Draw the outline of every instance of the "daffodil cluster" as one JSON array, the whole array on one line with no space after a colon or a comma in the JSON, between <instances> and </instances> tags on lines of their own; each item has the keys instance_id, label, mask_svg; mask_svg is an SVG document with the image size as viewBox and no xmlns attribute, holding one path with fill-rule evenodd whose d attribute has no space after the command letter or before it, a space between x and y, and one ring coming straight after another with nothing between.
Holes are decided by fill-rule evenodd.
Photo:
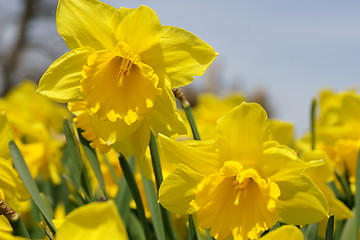
<instances>
[{"instance_id":1,"label":"daffodil cluster","mask_svg":"<svg viewBox=\"0 0 360 240\"><path fill-rule=\"evenodd\" d=\"M0 239L11 240L34 239L66 240L71 239L105 240L122 239L170 239L234 239L238 240L255 239L272 240L359 239L360 211L360 182L360 169L358 165L360 140L360 96L355 90L337 94L329 90L322 91L318 100L320 111L312 111L312 130L300 139L295 138L293 124L277 119L269 119L266 111L260 104L247 102L245 96L236 93L222 98L209 93L199 96L196 106L191 107L179 89L191 83L195 76L201 76L218 55L210 45L186 30L161 24L154 10L146 6L131 9L122 7L118 9L97 0L59 0L56 19L57 28L70 50L52 63L40 79L37 90L32 82L26 80L0 99L0 226ZM177 109L175 96L179 98L183 110Z\"/></svg>"}]
</instances>

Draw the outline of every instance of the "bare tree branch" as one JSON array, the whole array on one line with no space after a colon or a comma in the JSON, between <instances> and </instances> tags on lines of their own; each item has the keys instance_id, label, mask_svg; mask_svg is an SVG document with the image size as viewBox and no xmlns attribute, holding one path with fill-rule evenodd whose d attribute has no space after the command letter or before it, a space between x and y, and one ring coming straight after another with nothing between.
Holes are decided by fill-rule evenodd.
<instances>
[{"instance_id":1,"label":"bare tree branch","mask_svg":"<svg viewBox=\"0 0 360 240\"><path fill-rule=\"evenodd\" d=\"M19 24L17 38L14 44L13 48L4 65L3 74L3 86L2 90L1 95L5 95L8 92L12 85L12 82L14 82L14 79L12 79L13 74L18 66L19 58L21 55L21 53L25 47L27 38L26 36L29 23L34 15L34 11L36 4L37 0L24 0L24 8L20 23Z\"/></svg>"}]
</instances>

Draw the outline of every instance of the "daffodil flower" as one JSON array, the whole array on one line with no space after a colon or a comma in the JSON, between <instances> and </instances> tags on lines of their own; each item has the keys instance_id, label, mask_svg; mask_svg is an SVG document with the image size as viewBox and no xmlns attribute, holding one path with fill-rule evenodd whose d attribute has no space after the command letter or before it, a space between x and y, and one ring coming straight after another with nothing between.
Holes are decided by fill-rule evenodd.
<instances>
[{"instance_id":1,"label":"daffodil flower","mask_svg":"<svg viewBox=\"0 0 360 240\"><path fill-rule=\"evenodd\" d=\"M278 220L290 224L307 224L319 221L328 215L328 207L325 197L319 189L309 178L306 174L306 169L319 165L321 161L302 162L293 150L274 141L270 141L269 122L265 111L260 105L253 103L243 103L218 120L218 132L216 140L200 141L187 141L177 142L167 137L159 135L161 156L171 162L177 163L177 168L165 179L160 188L159 195L159 200L162 205L169 210L179 214L194 213L201 228L210 228L210 234L218 239L224 239L232 235L236 239L257 239L262 232L272 227Z\"/></svg>"},{"instance_id":2,"label":"daffodil flower","mask_svg":"<svg viewBox=\"0 0 360 240\"><path fill-rule=\"evenodd\" d=\"M116 8L95 0L74 1L70 0L59 0L56 20L58 31L71 50L55 61L48 69L42 77L39 84L38 91L56 101L65 103L70 102L70 109L78 116L75 120L78 126L84 130L84 136L92 142L92 146L106 151L113 147L120 151L127 151L127 155L137 153L144 153L150 137L150 131L170 135L175 133L184 134L186 130L184 123L176 111L175 100L171 89L189 84L195 76L202 75L213 60L217 54L212 47L194 35L180 28L161 25L156 13L148 7L142 6L136 9Z\"/></svg>"},{"instance_id":3,"label":"daffodil flower","mask_svg":"<svg viewBox=\"0 0 360 240\"><path fill-rule=\"evenodd\" d=\"M0 113L0 136L2 136L0 143L0 198L4 200L12 209L19 213L20 211L20 202L25 200L29 198L29 195L18 175L17 171L13 167L12 161L10 156L9 147L8 148L9 141L13 139L12 131L11 130L6 117L4 113Z\"/></svg>"}]
</instances>

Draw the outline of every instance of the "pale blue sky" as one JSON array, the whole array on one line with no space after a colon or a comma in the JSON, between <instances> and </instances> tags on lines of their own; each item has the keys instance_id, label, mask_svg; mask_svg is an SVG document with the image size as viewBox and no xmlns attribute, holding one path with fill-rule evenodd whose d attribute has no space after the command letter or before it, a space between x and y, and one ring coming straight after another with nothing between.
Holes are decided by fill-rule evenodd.
<instances>
[{"instance_id":1,"label":"pale blue sky","mask_svg":"<svg viewBox=\"0 0 360 240\"><path fill-rule=\"evenodd\" d=\"M121 6L135 8L142 4L149 6L156 11L163 25L168 25L180 27L192 32L213 46L220 55L213 63L223 66L222 75L223 82L221 88L227 91L234 83L238 85L246 92L251 92L260 87L266 89L275 110L275 117L294 123L298 134L304 133L308 128L309 109L311 100L322 88L327 87L339 90L343 90L353 87L359 88L360 81L360 1L350 0L345 1L325 0L295 0L291 1L269 0L226 0L220 1L204 0L103 0L116 8ZM0 19L4 22L10 18L16 19L20 1L0 0L0 6L7 14ZM55 19L46 23L41 23L36 29L42 33L55 34ZM60 48L65 48L59 36L57 43L44 41L43 35L39 40L34 33L31 40L43 44L54 44ZM11 42L11 33L2 37L0 43ZM10 33L12 28L3 26L3 33ZM197 86L205 79L197 79Z\"/></svg>"},{"instance_id":2,"label":"pale blue sky","mask_svg":"<svg viewBox=\"0 0 360 240\"><path fill-rule=\"evenodd\" d=\"M225 89L235 81L244 89L251 92L258 87L262 87L268 91L277 118L294 122L298 134L304 133L308 127L309 110L311 100L321 89L326 87L338 90L343 90L353 87L359 88L360 82L360 1L305 0L293 1L227 0L229 1L191 0L124 1L108 0L106 2L116 7L124 6L133 8L142 4L152 7L158 14L162 24L181 27L194 33L213 46L221 54L216 61L224 66L223 73L224 83L222 87Z\"/></svg>"}]
</instances>

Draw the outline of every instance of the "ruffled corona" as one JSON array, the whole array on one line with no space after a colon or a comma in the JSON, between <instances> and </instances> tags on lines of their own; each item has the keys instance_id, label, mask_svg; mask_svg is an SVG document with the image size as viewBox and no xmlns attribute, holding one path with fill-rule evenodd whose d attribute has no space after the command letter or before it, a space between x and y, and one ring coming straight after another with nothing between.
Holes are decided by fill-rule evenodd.
<instances>
[{"instance_id":1,"label":"ruffled corona","mask_svg":"<svg viewBox=\"0 0 360 240\"><path fill-rule=\"evenodd\" d=\"M120 42L114 51L108 50L96 52L89 56L87 65L83 69L83 74L84 78L81 82L81 90L83 93L84 99L92 113L96 113L101 120L107 119L114 122L118 119L123 119L126 124L130 125L139 120L143 120L143 115L149 111L153 107L157 96L161 94L161 88L158 87L159 79L151 67L142 62L139 56L135 55L129 48L126 43Z\"/></svg>"},{"instance_id":2,"label":"ruffled corona","mask_svg":"<svg viewBox=\"0 0 360 240\"><path fill-rule=\"evenodd\" d=\"M257 239L260 233L266 230L275 224L278 218L276 207L276 203L277 199L280 195L280 190L277 184L268 179L266 180L260 177L256 170L252 169L242 170L241 164L237 162L229 161L220 169L220 174L216 173L203 180L199 185L196 199L192 203L197 212L198 224L204 228L211 228L211 234L216 238L223 239L234 231L240 239Z\"/></svg>"}]
</instances>

